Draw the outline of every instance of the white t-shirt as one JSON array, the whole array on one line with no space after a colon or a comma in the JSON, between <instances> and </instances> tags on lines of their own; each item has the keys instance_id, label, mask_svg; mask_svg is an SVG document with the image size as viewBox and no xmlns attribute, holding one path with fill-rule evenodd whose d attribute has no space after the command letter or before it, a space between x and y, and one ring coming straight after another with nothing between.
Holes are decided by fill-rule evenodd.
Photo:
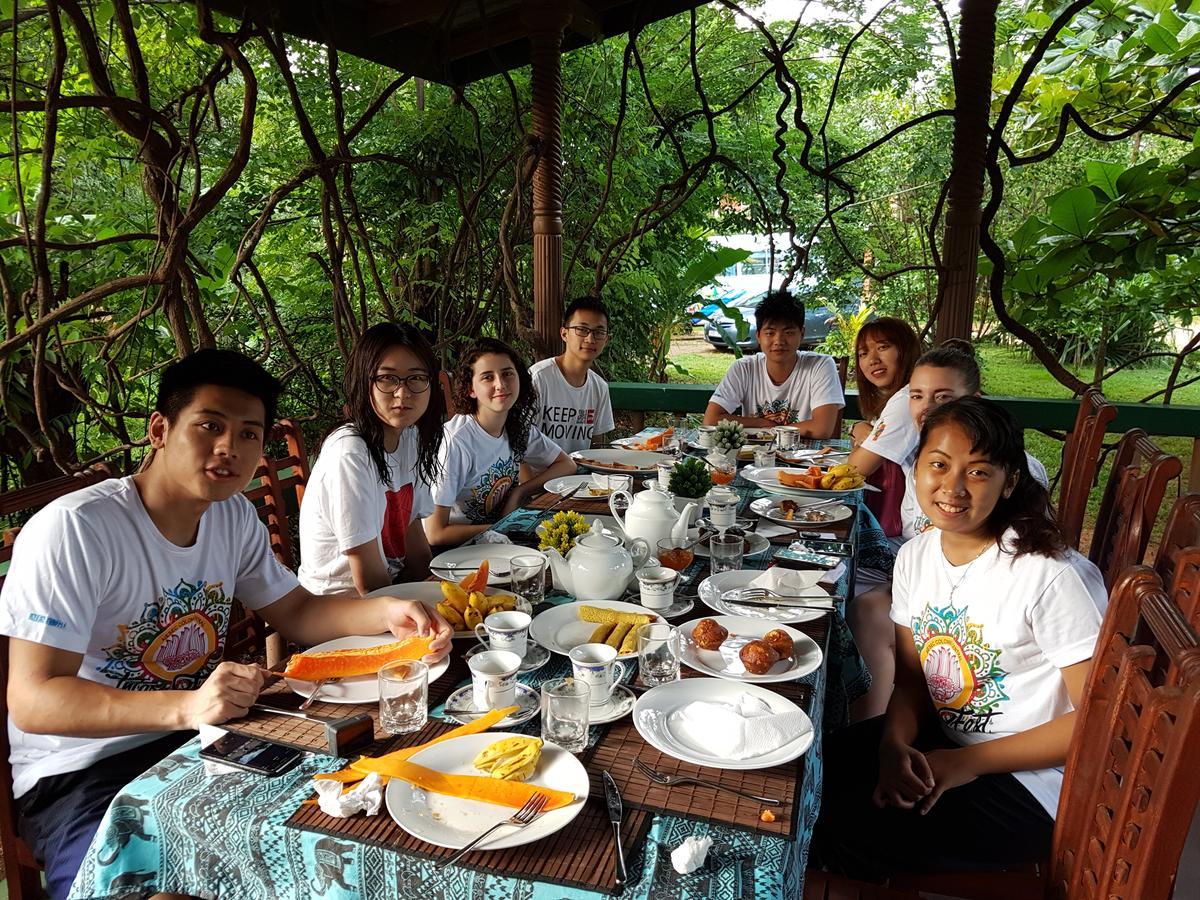
<instances>
[{"instance_id":1,"label":"white t-shirt","mask_svg":"<svg viewBox=\"0 0 1200 900\"><path fill-rule=\"evenodd\" d=\"M735 360L710 399L731 415L741 409L741 415L772 418L782 425L811 420L814 409L828 405L844 407L844 394L834 360L830 356L804 351L796 351L797 363L788 377L781 385L775 385L768 374L766 356L760 353Z\"/></svg>"},{"instance_id":2,"label":"white t-shirt","mask_svg":"<svg viewBox=\"0 0 1200 900\"><path fill-rule=\"evenodd\" d=\"M249 501L240 494L212 505L202 515L194 546L181 548L167 540L149 518L131 477L104 481L58 499L33 516L19 533L0 601L0 633L83 655L77 677L122 690L145 691L198 688L222 659L233 596L249 609L258 609L277 601L298 586L295 576L273 557L267 532ZM43 776L83 770L101 759L162 736L160 732L99 739L23 733L9 718L8 727L16 797L22 796Z\"/></svg>"},{"instance_id":3,"label":"white t-shirt","mask_svg":"<svg viewBox=\"0 0 1200 900\"><path fill-rule=\"evenodd\" d=\"M595 371L589 369L583 387L576 388L568 382L553 358L547 358L534 364L529 371L539 397L539 413L534 423L543 434L568 453L589 449L594 435L601 435L613 429L614 423L608 385Z\"/></svg>"},{"instance_id":4,"label":"white t-shirt","mask_svg":"<svg viewBox=\"0 0 1200 900\"><path fill-rule=\"evenodd\" d=\"M300 581L310 592L321 594L355 591L347 551L374 539L393 577L402 570L405 554L405 532L411 522L428 516L434 510L430 489L417 472L419 439L416 428L403 429L396 451L386 455L390 478L387 485L380 482L378 470L364 442L348 424L332 432L323 444L306 486L299 519L301 550Z\"/></svg>"},{"instance_id":5,"label":"white t-shirt","mask_svg":"<svg viewBox=\"0 0 1200 900\"><path fill-rule=\"evenodd\" d=\"M946 734L958 744L972 744L1027 731L1074 709L1059 670L1092 657L1108 596L1099 570L1074 549L1058 559L1030 554L1015 558L994 546L971 563L952 567L941 553L941 531L931 528L901 547L894 568L891 616L894 622L911 630L930 694ZM1062 767L1013 773L1053 818L1062 782Z\"/></svg>"},{"instance_id":6,"label":"white t-shirt","mask_svg":"<svg viewBox=\"0 0 1200 900\"><path fill-rule=\"evenodd\" d=\"M543 470L551 465L562 451L560 447L545 437L537 427L531 427L523 460L517 460L510 447L506 432L495 438L480 426L473 415L458 414L446 423L440 454L441 474L432 487L433 504L450 508L449 523L454 524L481 524L496 521L509 491L519 484L519 466L522 461L535 470Z\"/></svg>"},{"instance_id":7,"label":"white t-shirt","mask_svg":"<svg viewBox=\"0 0 1200 900\"><path fill-rule=\"evenodd\" d=\"M861 448L902 466L914 453L919 442L920 434L909 411L909 390L907 384L891 396L873 424L872 430L862 444Z\"/></svg>"},{"instance_id":8,"label":"white t-shirt","mask_svg":"<svg viewBox=\"0 0 1200 900\"><path fill-rule=\"evenodd\" d=\"M915 480L914 474L916 458L915 453L901 465L906 477L905 491L901 506L902 539L906 542L930 527L928 518L921 509L916 497ZM1026 452L1028 466L1033 477L1044 487L1049 489L1049 479L1045 466L1036 458Z\"/></svg>"}]
</instances>

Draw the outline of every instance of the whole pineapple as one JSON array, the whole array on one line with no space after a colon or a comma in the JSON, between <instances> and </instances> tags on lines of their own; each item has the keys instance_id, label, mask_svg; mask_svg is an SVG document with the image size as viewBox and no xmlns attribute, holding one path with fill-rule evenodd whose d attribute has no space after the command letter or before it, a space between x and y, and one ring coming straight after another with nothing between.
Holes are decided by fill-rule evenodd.
<instances>
[{"instance_id":1,"label":"whole pineapple","mask_svg":"<svg viewBox=\"0 0 1200 900\"><path fill-rule=\"evenodd\" d=\"M740 423L730 420L723 420L717 424L714 436L714 449L724 454L735 453L743 446L745 440L745 429Z\"/></svg>"}]
</instances>

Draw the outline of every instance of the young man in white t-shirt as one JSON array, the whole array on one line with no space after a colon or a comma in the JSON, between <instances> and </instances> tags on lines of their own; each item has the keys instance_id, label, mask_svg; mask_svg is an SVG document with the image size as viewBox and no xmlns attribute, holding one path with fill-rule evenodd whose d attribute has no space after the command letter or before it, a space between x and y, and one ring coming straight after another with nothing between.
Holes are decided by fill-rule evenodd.
<instances>
[{"instance_id":1,"label":"young man in white t-shirt","mask_svg":"<svg viewBox=\"0 0 1200 900\"><path fill-rule=\"evenodd\" d=\"M154 454L149 465L132 477L106 481L67 495L38 512L20 532L0 602L0 632L10 639L8 699L11 758L20 832L45 866L50 896L64 898L110 800L133 778L167 754L201 723L218 724L245 714L263 686L264 672L256 666L221 661L234 596L292 640L309 645L348 634L433 634L432 656L446 653L452 631L436 613L411 600L312 596L272 555L266 530L242 491L254 473L281 386L253 360L232 351L203 350L165 369L147 433Z\"/></svg>"},{"instance_id":2,"label":"young man in white t-shirt","mask_svg":"<svg viewBox=\"0 0 1200 900\"><path fill-rule=\"evenodd\" d=\"M529 372L539 399L538 410L534 423L540 432L568 453L589 449L597 437L613 429L614 425L608 385L594 370L593 364L605 347L609 336L608 311L600 299L588 296L575 299L566 308L560 333L565 346L564 352L557 356L541 360L530 367Z\"/></svg>"},{"instance_id":3,"label":"young man in white t-shirt","mask_svg":"<svg viewBox=\"0 0 1200 900\"><path fill-rule=\"evenodd\" d=\"M803 303L784 291L768 294L755 310L758 340L761 352L735 361L715 391L706 409L704 423L710 425L729 418L751 427L770 427L778 425L796 425L806 437L821 439L833 437L839 411L844 405L844 393L834 360L830 356L798 350L804 335L805 311Z\"/></svg>"}]
</instances>

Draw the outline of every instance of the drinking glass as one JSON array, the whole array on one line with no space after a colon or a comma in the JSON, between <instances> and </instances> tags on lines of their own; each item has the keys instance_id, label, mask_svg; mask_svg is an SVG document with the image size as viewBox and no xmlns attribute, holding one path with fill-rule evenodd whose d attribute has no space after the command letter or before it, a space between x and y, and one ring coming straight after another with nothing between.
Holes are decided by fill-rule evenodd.
<instances>
[{"instance_id":1,"label":"drinking glass","mask_svg":"<svg viewBox=\"0 0 1200 900\"><path fill-rule=\"evenodd\" d=\"M511 561L511 585L514 593L524 597L530 604L536 606L544 599L546 559L541 555L516 556Z\"/></svg>"},{"instance_id":2,"label":"drinking glass","mask_svg":"<svg viewBox=\"0 0 1200 900\"><path fill-rule=\"evenodd\" d=\"M711 574L718 574L722 572L738 570L742 569L744 542L743 534L724 532L712 535L709 542Z\"/></svg>"},{"instance_id":3,"label":"drinking glass","mask_svg":"<svg viewBox=\"0 0 1200 900\"><path fill-rule=\"evenodd\" d=\"M694 558L694 553L690 546L691 541L673 538L668 538L657 541L657 557L662 565L681 572L689 566Z\"/></svg>"},{"instance_id":4,"label":"drinking glass","mask_svg":"<svg viewBox=\"0 0 1200 900\"><path fill-rule=\"evenodd\" d=\"M423 728L427 719L428 697L428 667L424 662L402 660L388 663L379 670L378 677L380 700L380 726L386 732L393 735L413 732Z\"/></svg>"},{"instance_id":5,"label":"drinking glass","mask_svg":"<svg viewBox=\"0 0 1200 900\"><path fill-rule=\"evenodd\" d=\"M582 752L587 746L591 692L589 685L572 677L550 679L542 685L541 735L543 740L552 742L572 753Z\"/></svg>"},{"instance_id":6,"label":"drinking glass","mask_svg":"<svg viewBox=\"0 0 1200 900\"><path fill-rule=\"evenodd\" d=\"M680 642L678 629L668 624L657 621L637 627L637 635L640 678L644 686L651 687L679 680L680 674Z\"/></svg>"}]
</instances>

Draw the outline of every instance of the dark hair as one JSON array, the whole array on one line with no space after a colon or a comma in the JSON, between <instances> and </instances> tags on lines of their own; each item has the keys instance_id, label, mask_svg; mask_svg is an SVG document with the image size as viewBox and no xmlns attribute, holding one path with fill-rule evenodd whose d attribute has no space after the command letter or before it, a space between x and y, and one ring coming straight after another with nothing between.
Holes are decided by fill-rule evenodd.
<instances>
[{"instance_id":1,"label":"dark hair","mask_svg":"<svg viewBox=\"0 0 1200 900\"><path fill-rule=\"evenodd\" d=\"M162 373L154 409L170 422L174 422L179 414L192 400L197 388L208 385L233 388L254 396L263 403L265 416L265 434L269 432L276 418L278 398L283 389L282 384L272 376L258 363L241 352L212 348L197 351L170 365Z\"/></svg>"},{"instance_id":2,"label":"dark hair","mask_svg":"<svg viewBox=\"0 0 1200 900\"><path fill-rule=\"evenodd\" d=\"M505 425L505 430L515 462L521 462L527 449L529 434L537 412L538 396L525 362L519 354L507 344L496 339L484 337L478 339L467 348L459 363L454 382L453 397L458 412L474 415L477 409L477 400L470 396L472 385L474 363L482 356L488 354L508 355L518 373L519 389L517 401L509 411Z\"/></svg>"},{"instance_id":3,"label":"dark hair","mask_svg":"<svg viewBox=\"0 0 1200 900\"><path fill-rule=\"evenodd\" d=\"M805 305L802 301L786 291L781 290L768 293L755 308L755 317L757 329L762 329L768 322L778 322L788 325L795 325L803 330L805 326Z\"/></svg>"},{"instance_id":4,"label":"dark hair","mask_svg":"<svg viewBox=\"0 0 1200 900\"><path fill-rule=\"evenodd\" d=\"M565 309L562 320L562 326L566 327L575 313L581 311L593 312L604 316L607 324L610 317L606 306L600 298L593 296L582 296L571 301Z\"/></svg>"},{"instance_id":5,"label":"dark hair","mask_svg":"<svg viewBox=\"0 0 1200 900\"><path fill-rule=\"evenodd\" d=\"M900 373L894 387L899 388L908 382L921 350L920 340L908 322L894 317L881 317L863 325L856 336L854 356L860 415L865 419L872 420L879 416L891 395L872 383L863 373L859 360L865 340L869 337L890 342L897 347L899 354Z\"/></svg>"},{"instance_id":6,"label":"dark hair","mask_svg":"<svg viewBox=\"0 0 1200 900\"><path fill-rule=\"evenodd\" d=\"M925 366L953 369L960 373L969 394L979 393L981 389L981 373L974 347L970 342L960 339L950 339L920 356L914 367Z\"/></svg>"},{"instance_id":7,"label":"dark hair","mask_svg":"<svg viewBox=\"0 0 1200 900\"><path fill-rule=\"evenodd\" d=\"M384 426L373 406L373 379L384 355L394 347L404 347L411 351L430 375L429 402L427 409L414 426L417 430L418 442L417 472L426 483L432 483L439 473L438 454L443 435L444 401L438 378L439 368L433 349L419 329L412 325L386 322L369 327L358 339L348 359L343 378L343 387L346 400L342 410L343 419L365 443L383 484L389 484L390 468L384 443Z\"/></svg>"},{"instance_id":8,"label":"dark hair","mask_svg":"<svg viewBox=\"0 0 1200 900\"><path fill-rule=\"evenodd\" d=\"M1012 414L995 402L980 397L963 397L940 406L930 412L922 430L917 453L921 453L933 431L941 426L955 425L963 430L972 445L971 452L982 452L993 463L1019 476L1011 495L999 499L986 524L991 534L998 539L1011 527L1017 534L1011 548L1016 558L1029 553L1057 558L1067 549L1067 543L1051 511L1048 491L1032 476L1029 470L1021 426Z\"/></svg>"}]
</instances>

